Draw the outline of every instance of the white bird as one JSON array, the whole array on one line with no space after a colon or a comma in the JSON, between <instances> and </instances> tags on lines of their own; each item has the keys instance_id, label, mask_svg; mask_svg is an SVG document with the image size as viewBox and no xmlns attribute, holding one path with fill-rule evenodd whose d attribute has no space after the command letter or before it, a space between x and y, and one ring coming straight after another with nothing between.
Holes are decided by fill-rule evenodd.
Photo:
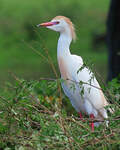
<instances>
[{"instance_id":1,"label":"white bird","mask_svg":"<svg viewBox=\"0 0 120 150\"><path fill-rule=\"evenodd\" d=\"M84 68L80 69L83 65L83 59L79 56L71 54L70 49L70 45L73 39L74 41L76 37L74 26L70 20L69 18L62 16L57 16L54 18L49 22L44 23L36 25L39 27L43 26L60 33L60 36L58 41L57 50L57 56L61 77L61 78L65 81L61 83L62 85L63 90L65 94L70 100L72 104L76 111L80 114L80 118L82 118L82 112L89 116L93 119L94 118L102 120L107 119L108 117L106 109L104 107L108 105L108 103L102 91L103 90L97 89L101 87L95 77L91 78L95 75L86 67L82 67ZM91 130L94 131L94 124L92 120L91 126ZM96 125L100 124L97 121ZM82 84L80 85L79 83L84 83ZM85 83L89 83L87 84L83 84ZM71 87L74 86L74 88ZM99 87L97 88L94 87Z\"/></svg>"}]
</instances>

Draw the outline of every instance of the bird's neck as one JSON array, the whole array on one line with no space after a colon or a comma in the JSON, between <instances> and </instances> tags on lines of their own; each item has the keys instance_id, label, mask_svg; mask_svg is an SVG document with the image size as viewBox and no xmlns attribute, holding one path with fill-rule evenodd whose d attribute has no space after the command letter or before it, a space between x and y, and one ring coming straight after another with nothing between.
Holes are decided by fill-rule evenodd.
<instances>
[{"instance_id":1,"label":"bird's neck","mask_svg":"<svg viewBox=\"0 0 120 150\"><path fill-rule=\"evenodd\" d=\"M60 57L64 58L70 56L71 54L69 49L71 41L72 41L72 38L69 32L64 32L66 33L61 33L58 41L57 50L57 57L59 58Z\"/></svg>"}]
</instances>

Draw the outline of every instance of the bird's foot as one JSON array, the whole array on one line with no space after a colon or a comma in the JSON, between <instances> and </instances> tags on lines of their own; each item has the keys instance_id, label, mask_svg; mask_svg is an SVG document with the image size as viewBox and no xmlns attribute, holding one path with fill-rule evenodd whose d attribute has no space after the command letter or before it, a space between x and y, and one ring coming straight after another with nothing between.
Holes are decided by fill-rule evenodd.
<instances>
[{"instance_id":1,"label":"bird's foot","mask_svg":"<svg viewBox=\"0 0 120 150\"><path fill-rule=\"evenodd\" d=\"M94 132L94 124L93 119L95 118L94 115L95 114L90 114L90 119L91 117L92 122L90 123L91 131Z\"/></svg>"},{"instance_id":2,"label":"bird's foot","mask_svg":"<svg viewBox=\"0 0 120 150\"><path fill-rule=\"evenodd\" d=\"M80 117L80 119L83 119L82 114L83 113L79 112L78 113Z\"/></svg>"},{"instance_id":3,"label":"bird's foot","mask_svg":"<svg viewBox=\"0 0 120 150\"><path fill-rule=\"evenodd\" d=\"M80 120L84 122L86 121L84 120L81 112L78 112L79 116L80 116Z\"/></svg>"}]
</instances>

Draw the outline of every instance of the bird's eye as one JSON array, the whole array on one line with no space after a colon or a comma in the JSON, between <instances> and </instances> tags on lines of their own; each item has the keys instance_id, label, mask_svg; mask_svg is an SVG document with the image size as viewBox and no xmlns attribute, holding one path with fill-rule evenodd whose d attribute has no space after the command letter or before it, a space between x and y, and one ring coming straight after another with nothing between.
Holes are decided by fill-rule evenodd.
<instances>
[{"instance_id":1,"label":"bird's eye","mask_svg":"<svg viewBox=\"0 0 120 150\"><path fill-rule=\"evenodd\" d=\"M57 21L55 23L56 25L60 23L61 22Z\"/></svg>"}]
</instances>

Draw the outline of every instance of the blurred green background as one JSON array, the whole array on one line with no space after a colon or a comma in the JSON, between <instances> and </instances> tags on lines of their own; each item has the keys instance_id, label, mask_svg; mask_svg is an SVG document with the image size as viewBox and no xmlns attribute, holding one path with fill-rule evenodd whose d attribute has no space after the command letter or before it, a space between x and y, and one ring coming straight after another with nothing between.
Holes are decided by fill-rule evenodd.
<instances>
[{"instance_id":1,"label":"blurred green background","mask_svg":"<svg viewBox=\"0 0 120 150\"><path fill-rule=\"evenodd\" d=\"M11 80L11 75L7 72L11 71L15 73L20 77L27 79L38 79L41 77L53 77L54 75L50 66L45 59L43 59L38 55L30 48L31 46L37 50L44 55L46 55L43 47L44 43L46 48L47 48L55 66L59 73L57 64L56 53L57 39L58 41L59 34L44 28L40 29L36 28L36 25L43 22L51 20L54 17L58 15L63 15L69 17L75 25L77 35L77 39L76 43L72 43L71 48L71 52L82 56L85 60L89 60L94 63L97 71L101 74L104 79L106 79L107 73L107 48L104 43L96 47L94 46L93 41L96 34L104 34L106 30L106 21L109 4L109 0L104 1L104 0L97 1L95 0L59 0L61 1L53 0L19 0L21 1L13 0L0 0L0 86L4 86L4 82Z\"/></svg>"}]
</instances>

